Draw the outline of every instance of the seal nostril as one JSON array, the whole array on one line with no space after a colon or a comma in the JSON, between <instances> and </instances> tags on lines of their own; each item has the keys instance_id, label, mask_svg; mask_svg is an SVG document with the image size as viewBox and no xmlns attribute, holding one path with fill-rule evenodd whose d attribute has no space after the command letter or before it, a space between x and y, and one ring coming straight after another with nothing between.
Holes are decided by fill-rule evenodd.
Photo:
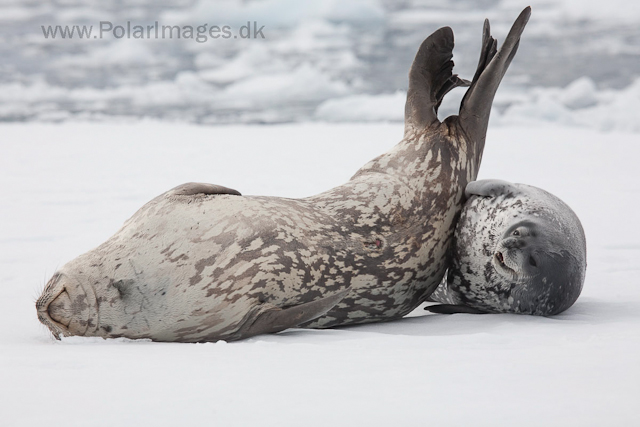
<instances>
[{"instance_id":1,"label":"seal nostril","mask_svg":"<svg viewBox=\"0 0 640 427\"><path fill-rule=\"evenodd\" d=\"M64 289L49 305L47 310L49 315L51 319L58 323L68 327L72 319L71 314L71 300L68 293Z\"/></svg>"},{"instance_id":2,"label":"seal nostril","mask_svg":"<svg viewBox=\"0 0 640 427\"><path fill-rule=\"evenodd\" d=\"M496 251L496 256L499 261L504 264L504 259L502 253L498 251L497 253Z\"/></svg>"}]
</instances>

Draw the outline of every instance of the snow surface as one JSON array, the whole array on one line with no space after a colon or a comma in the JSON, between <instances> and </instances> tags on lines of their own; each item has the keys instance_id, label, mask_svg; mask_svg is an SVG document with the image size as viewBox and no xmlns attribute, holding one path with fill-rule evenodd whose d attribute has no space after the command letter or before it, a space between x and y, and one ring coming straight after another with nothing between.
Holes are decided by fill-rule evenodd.
<instances>
[{"instance_id":1,"label":"snow surface","mask_svg":"<svg viewBox=\"0 0 640 427\"><path fill-rule=\"evenodd\" d=\"M140 341L69 338L57 343L37 321L34 300L55 268L104 241L145 202L169 188L187 181L211 182L239 189L242 193L302 197L344 183L363 163L393 146L401 138L402 124L299 124L293 125L208 127L147 121L127 124L2 124L0 147L0 280L3 292L0 301L0 424L4 426L262 425L527 426L569 426L638 425L640 389L640 295L639 280L640 230L637 226L640 189L640 135L632 133L601 132L573 127L523 124L490 128L480 178L497 178L542 187L566 201L583 221L588 243L588 268L584 292L573 308L554 318L507 315L425 315L421 309L402 321L332 330L292 330L235 343L175 344ZM576 88L574 97L563 98L572 105L585 105L584 89Z\"/></svg>"}]
</instances>

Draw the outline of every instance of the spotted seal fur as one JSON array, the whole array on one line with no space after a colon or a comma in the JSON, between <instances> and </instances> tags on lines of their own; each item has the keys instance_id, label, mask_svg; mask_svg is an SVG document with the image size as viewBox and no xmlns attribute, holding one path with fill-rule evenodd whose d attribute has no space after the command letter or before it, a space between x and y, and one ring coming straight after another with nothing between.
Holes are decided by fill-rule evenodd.
<instances>
[{"instance_id":1,"label":"spotted seal fur","mask_svg":"<svg viewBox=\"0 0 640 427\"><path fill-rule=\"evenodd\" d=\"M445 272L447 255L467 183L476 178L484 146L489 115L495 92L517 49L521 35L531 12L527 7L517 19L499 52L485 20L481 57L471 84L452 73L453 31L447 27L437 30L422 43L410 70L403 140L391 150L363 166L347 183L320 194L302 199L244 196L228 188L207 184L185 184L157 197L134 214L115 235L95 249L66 264L52 277L36 304L39 319L57 336L64 335L141 338L163 341L195 342L239 339L296 326L320 328L397 319L411 311L436 289ZM455 87L469 85L458 115L439 122L436 112L445 94Z\"/></svg>"},{"instance_id":2,"label":"spotted seal fur","mask_svg":"<svg viewBox=\"0 0 640 427\"><path fill-rule=\"evenodd\" d=\"M554 195L536 187L497 180L483 180L470 183L465 190L468 198L455 231L451 265L447 274L447 278L430 298L446 305L426 307L430 311L440 313L511 313L541 315L555 315L567 309L576 301L582 290L586 272L586 240L583 228L577 216L571 208Z\"/></svg>"}]
</instances>

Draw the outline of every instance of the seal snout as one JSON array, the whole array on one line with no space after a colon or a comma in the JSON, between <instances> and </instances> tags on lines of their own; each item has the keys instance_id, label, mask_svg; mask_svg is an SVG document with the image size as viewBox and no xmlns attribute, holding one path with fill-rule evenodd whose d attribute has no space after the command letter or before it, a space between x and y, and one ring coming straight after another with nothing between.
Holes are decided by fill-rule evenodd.
<instances>
[{"instance_id":1,"label":"seal snout","mask_svg":"<svg viewBox=\"0 0 640 427\"><path fill-rule=\"evenodd\" d=\"M36 303L38 318L51 332L58 340L60 336L85 335L91 326L95 326L95 314L92 309L92 302L82 286L76 284L63 274L55 274Z\"/></svg>"},{"instance_id":2,"label":"seal snout","mask_svg":"<svg viewBox=\"0 0 640 427\"><path fill-rule=\"evenodd\" d=\"M72 318L71 301L69 295L65 288L54 300L50 302L47 311L50 318L56 322L68 328Z\"/></svg>"}]
</instances>

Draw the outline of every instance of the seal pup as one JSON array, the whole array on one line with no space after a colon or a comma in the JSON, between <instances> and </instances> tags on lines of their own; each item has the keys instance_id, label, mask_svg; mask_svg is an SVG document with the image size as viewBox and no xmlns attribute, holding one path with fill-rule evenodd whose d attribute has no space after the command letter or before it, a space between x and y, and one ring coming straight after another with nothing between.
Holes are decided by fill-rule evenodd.
<instances>
[{"instance_id":1,"label":"seal pup","mask_svg":"<svg viewBox=\"0 0 640 427\"><path fill-rule=\"evenodd\" d=\"M569 308L577 299L582 289L586 271L586 239L581 223L571 208L554 195L536 187L497 180L482 180L469 183L465 192L468 198L455 231L452 249L452 260L446 278L430 298L446 305L426 307L428 311L440 313L511 313L541 315L555 315Z\"/></svg>"},{"instance_id":2,"label":"seal pup","mask_svg":"<svg viewBox=\"0 0 640 427\"><path fill-rule=\"evenodd\" d=\"M410 70L403 140L390 151L365 164L347 183L315 196L302 199L244 196L232 189L209 184L184 184L154 199L132 216L115 235L100 246L63 266L52 278L36 304L39 319L57 336L64 335L141 338L163 341L196 342L239 339L298 326L319 328L396 319L410 312L435 290L445 274L447 255L467 183L476 178L484 146L490 110L496 90L517 49L519 40L530 15L529 7L519 15L499 52L485 20L480 60L472 83L452 74L453 31L447 27L437 30L421 44ZM469 85L458 115L439 122L436 112L445 94L455 87Z\"/></svg>"}]
</instances>

